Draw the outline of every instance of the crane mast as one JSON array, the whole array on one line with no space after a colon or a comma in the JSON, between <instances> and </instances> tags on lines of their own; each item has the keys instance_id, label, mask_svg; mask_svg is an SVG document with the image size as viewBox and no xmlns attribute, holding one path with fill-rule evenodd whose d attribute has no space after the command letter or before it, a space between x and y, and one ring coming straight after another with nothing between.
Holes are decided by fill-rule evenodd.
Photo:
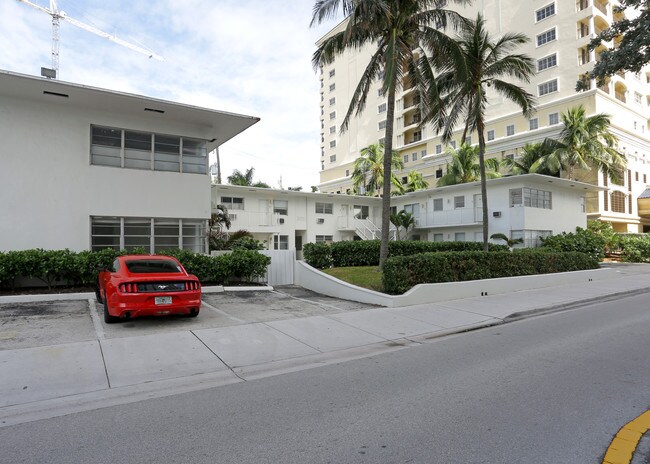
<instances>
[{"instance_id":1,"label":"crane mast","mask_svg":"<svg viewBox=\"0 0 650 464\"><path fill-rule=\"evenodd\" d=\"M34 3L28 0L17 0L51 16L52 20L52 69L54 72L54 77L58 76L59 67L60 23L61 19L82 29L107 39L132 50L146 55L151 58L162 61L163 57L145 48L130 43L111 34L104 32L97 28L70 17L63 11L59 10L56 0L49 0L49 9Z\"/></svg>"}]
</instances>

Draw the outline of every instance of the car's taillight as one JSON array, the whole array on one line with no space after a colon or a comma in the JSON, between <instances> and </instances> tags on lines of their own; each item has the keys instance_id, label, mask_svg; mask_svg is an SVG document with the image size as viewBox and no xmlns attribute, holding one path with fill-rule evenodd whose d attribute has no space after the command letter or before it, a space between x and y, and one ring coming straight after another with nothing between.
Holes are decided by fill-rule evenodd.
<instances>
[{"instance_id":1,"label":"car's taillight","mask_svg":"<svg viewBox=\"0 0 650 464\"><path fill-rule=\"evenodd\" d=\"M198 290L200 286L199 282L195 281L186 281L185 284L185 289L188 290Z\"/></svg>"},{"instance_id":2,"label":"car's taillight","mask_svg":"<svg viewBox=\"0 0 650 464\"><path fill-rule=\"evenodd\" d=\"M138 292L138 288L137 284L133 283L123 283L125 284L120 284L119 289L120 287L120 292L125 293L136 293Z\"/></svg>"}]
</instances>

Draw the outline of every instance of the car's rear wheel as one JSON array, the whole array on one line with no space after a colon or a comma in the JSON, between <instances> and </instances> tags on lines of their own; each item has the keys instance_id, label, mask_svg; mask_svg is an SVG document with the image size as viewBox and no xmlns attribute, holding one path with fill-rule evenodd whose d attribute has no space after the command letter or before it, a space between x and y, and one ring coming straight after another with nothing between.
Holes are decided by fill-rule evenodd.
<instances>
[{"instance_id":1,"label":"car's rear wheel","mask_svg":"<svg viewBox=\"0 0 650 464\"><path fill-rule=\"evenodd\" d=\"M200 310L198 309L191 309L190 313L187 314L186 317L191 318L197 317L199 313Z\"/></svg>"},{"instance_id":2,"label":"car's rear wheel","mask_svg":"<svg viewBox=\"0 0 650 464\"><path fill-rule=\"evenodd\" d=\"M119 321L119 318L114 316L110 315L105 295L104 294L103 301L104 321L109 324L114 323Z\"/></svg>"}]
</instances>

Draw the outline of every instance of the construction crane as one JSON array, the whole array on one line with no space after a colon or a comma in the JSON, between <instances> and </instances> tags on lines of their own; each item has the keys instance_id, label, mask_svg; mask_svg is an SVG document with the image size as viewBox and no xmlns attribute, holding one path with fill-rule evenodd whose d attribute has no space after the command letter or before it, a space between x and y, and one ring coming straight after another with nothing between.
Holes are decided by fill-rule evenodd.
<instances>
[{"instance_id":1,"label":"construction crane","mask_svg":"<svg viewBox=\"0 0 650 464\"><path fill-rule=\"evenodd\" d=\"M63 20L78 27L114 42L130 49L146 55L151 58L162 61L163 57L145 48L132 44L113 35L105 32L93 26L88 25L82 22L70 17L63 11L59 10L56 0L50 0L50 5L49 9L26 0L17 0L20 2L30 6L51 16L52 18L52 65L53 75L48 75L45 77L57 77L59 69L59 35L60 21Z\"/></svg>"}]
</instances>

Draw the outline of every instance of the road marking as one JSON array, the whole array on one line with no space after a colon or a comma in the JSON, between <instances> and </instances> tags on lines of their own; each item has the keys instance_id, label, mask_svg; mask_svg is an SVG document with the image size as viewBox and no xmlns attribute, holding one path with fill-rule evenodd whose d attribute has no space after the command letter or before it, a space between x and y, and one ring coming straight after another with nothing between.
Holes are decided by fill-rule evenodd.
<instances>
[{"instance_id":1,"label":"road marking","mask_svg":"<svg viewBox=\"0 0 650 464\"><path fill-rule=\"evenodd\" d=\"M650 409L622 427L612 441L603 459L603 464L629 464L633 457L634 452L640 440L643 436L650 428Z\"/></svg>"},{"instance_id":2,"label":"road marking","mask_svg":"<svg viewBox=\"0 0 650 464\"><path fill-rule=\"evenodd\" d=\"M220 310L204 301L202 301L202 305L206 306L207 308L236 322L241 323L245 323L247 322L243 320L229 314L221 310Z\"/></svg>"},{"instance_id":3,"label":"road marking","mask_svg":"<svg viewBox=\"0 0 650 464\"><path fill-rule=\"evenodd\" d=\"M95 332L98 340L101 340L105 338L105 334L100 319L98 315L97 310L95 303L95 299L89 298L88 301L88 305Z\"/></svg>"}]
</instances>

